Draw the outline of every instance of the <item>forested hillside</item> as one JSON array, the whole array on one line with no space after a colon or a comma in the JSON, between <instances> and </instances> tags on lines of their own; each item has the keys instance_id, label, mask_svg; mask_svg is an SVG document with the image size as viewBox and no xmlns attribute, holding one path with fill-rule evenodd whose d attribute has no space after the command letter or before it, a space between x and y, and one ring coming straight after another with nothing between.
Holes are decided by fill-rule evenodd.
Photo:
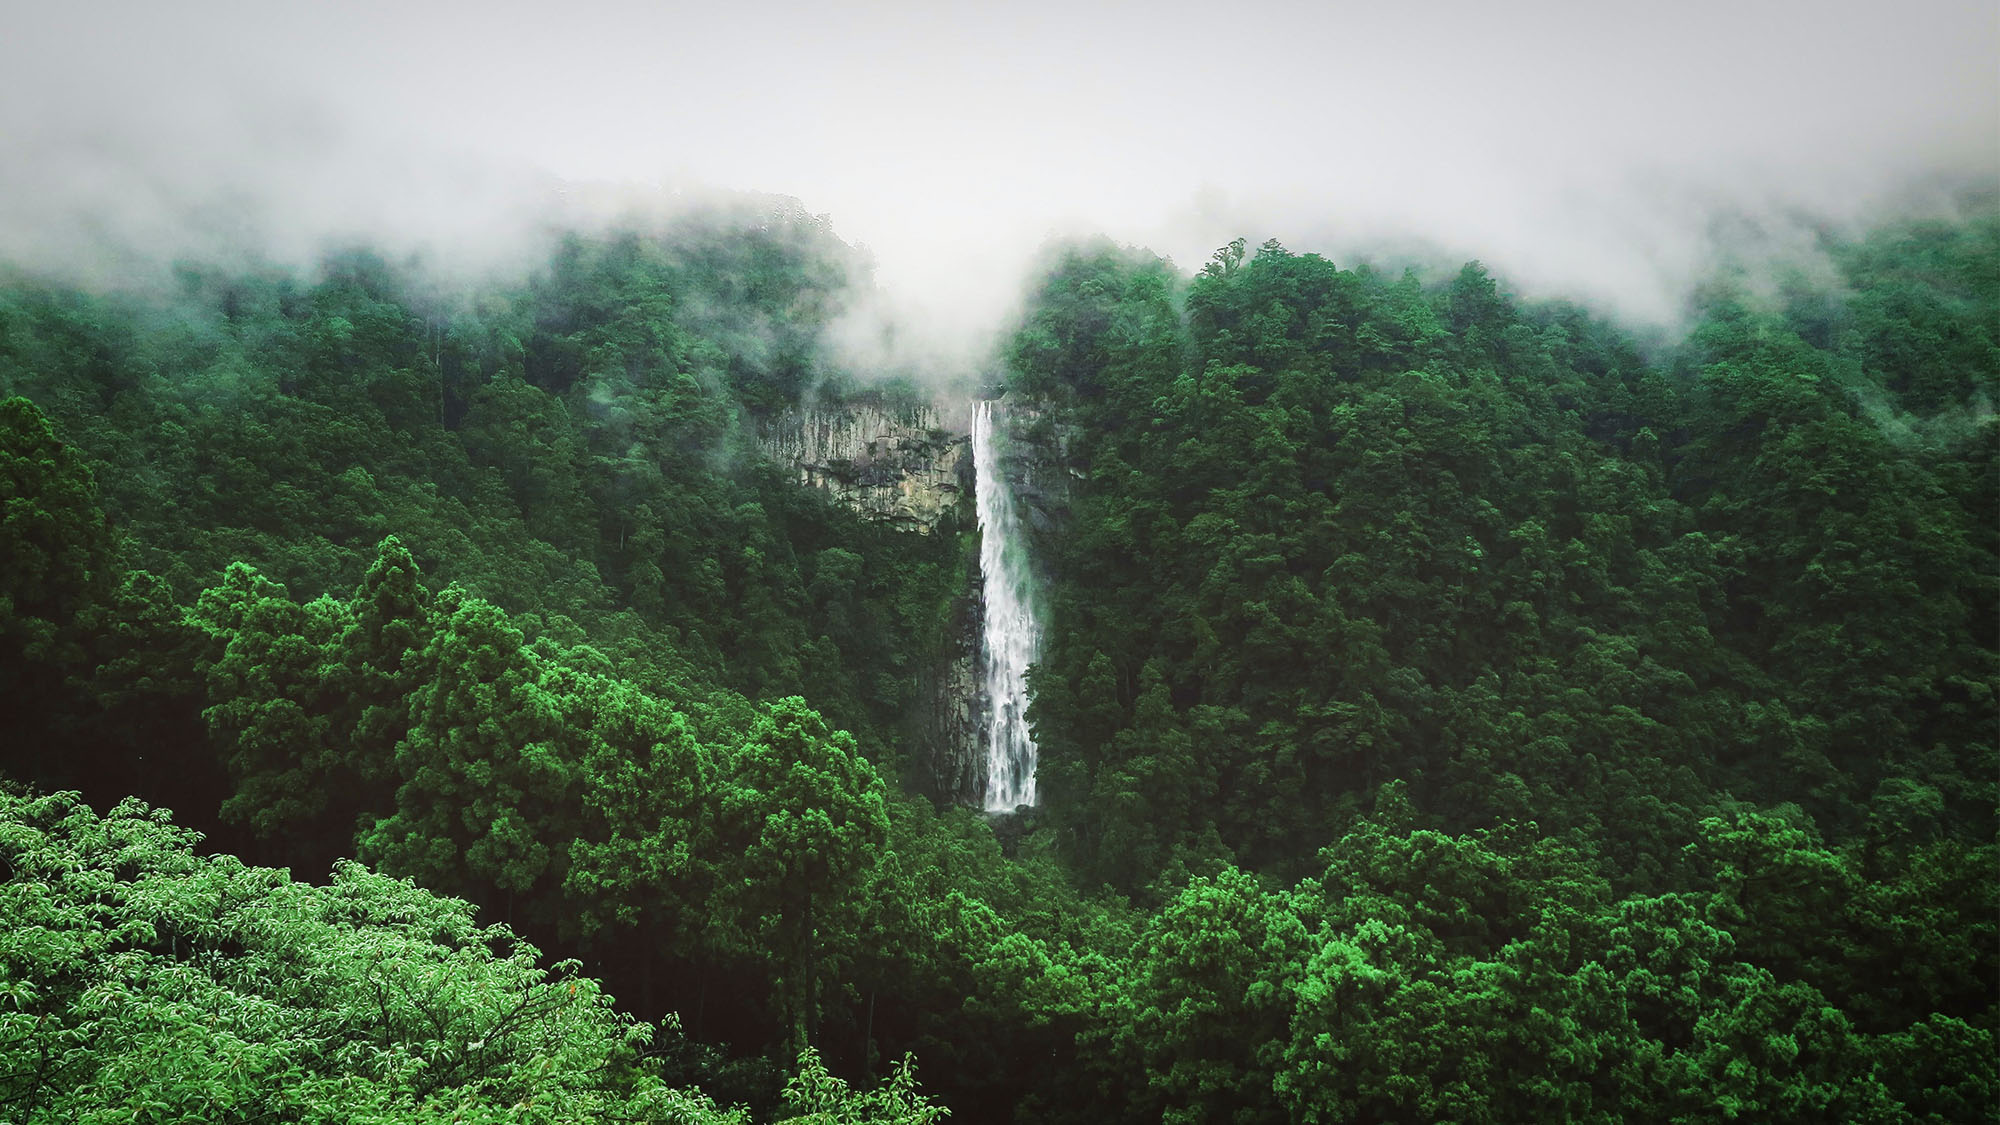
<instances>
[{"instance_id":1,"label":"forested hillside","mask_svg":"<svg viewBox=\"0 0 2000 1125\"><path fill-rule=\"evenodd\" d=\"M1088 481L1072 526L1048 544L1061 580L1037 707L1052 806L1084 867L1125 888L1222 858L1296 875L1385 780L1405 779L1417 808L1454 829L1521 820L1596 840L1620 888L1683 880L1680 852L1701 819L1736 802L1795 809L1831 840L1990 839L1994 801L1995 563L1994 396L2000 389L2000 226L1902 228L1834 251L1846 288L1756 296L1724 277L1698 296L1698 321L1684 345L1652 364L1614 330L1571 307L1516 309L1476 263L1438 290L1266 246L1225 248L1182 295L1164 264L1102 251L1072 255L1049 279L1013 353L1019 388L1060 402L1081 435L1074 454Z\"/></svg>"},{"instance_id":2,"label":"forested hillside","mask_svg":"<svg viewBox=\"0 0 2000 1125\"><path fill-rule=\"evenodd\" d=\"M1438 279L1232 243L1191 280L1151 254L1097 243L1065 247L1035 286L991 378L1060 440L1071 495L1031 544L1050 592L1032 705L1041 807L996 821L912 795L925 763L911 714L964 587L975 527L918 534L862 519L759 457L754 427L790 405L863 393L824 345L865 271L823 222L784 206L565 239L529 280L451 291L359 250L308 276L184 267L172 293L98 295L23 276L0 288L0 766L19 794L0 801L0 1116L39 1120L532 1120L817 1120L1102 1121L1985 1120L2000 1106L2000 862L1995 819L2000 770L2000 213L1901 225L1821 245L1822 273L1720 275L1696 295L1685 339L1647 345L1579 306L1522 303L1477 263Z\"/></svg>"}]
</instances>

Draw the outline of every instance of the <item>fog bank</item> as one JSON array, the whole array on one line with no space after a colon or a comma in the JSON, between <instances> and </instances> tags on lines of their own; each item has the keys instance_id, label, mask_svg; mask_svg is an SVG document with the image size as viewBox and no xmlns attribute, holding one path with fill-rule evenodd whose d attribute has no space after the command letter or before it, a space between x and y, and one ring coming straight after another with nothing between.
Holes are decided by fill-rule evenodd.
<instances>
[{"instance_id":1,"label":"fog bank","mask_svg":"<svg viewBox=\"0 0 2000 1125\"><path fill-rule=\"evenodd\" d=\"M718 188L791 194L873 255L902 347L949 354L1000 323L1046 238L1093 231L1157 249L1191 270L1230 237L1279 238L1294 250L1480 258L1520 292L1588 298L1642 323L1671 324L1685 291L1751 229L1775 248L1804 240L1812 228L1940 205L1955 188L2000 177L2000 8L1988 3L1688 3L1644 8L1586 3L1375 5L1014 4L999 10L938 4L668 6L600 1L549 8L517 4L9 4L0 70L0 258L105 284L174 254L308 261L327 242L365 240L473 271L530 259L550 222L572 220L591 183L670 204Z\"/></svg>"}]
</instances>

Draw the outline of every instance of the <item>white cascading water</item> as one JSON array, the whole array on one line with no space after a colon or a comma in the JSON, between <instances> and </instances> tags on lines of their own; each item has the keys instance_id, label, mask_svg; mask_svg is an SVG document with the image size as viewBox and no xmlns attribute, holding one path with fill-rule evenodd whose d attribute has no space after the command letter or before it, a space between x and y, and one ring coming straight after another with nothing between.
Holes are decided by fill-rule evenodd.
<instances>
[{"instance_id":1,"label":"white cascading water","mask_svg":"<svg viewBox=\"0 0 2000 1125\"><path fill-rule=\"evenodd\" d=\"M983 801L986 811L1000 812L1035 803L1036 749L1024 714L1028 703L1026 671L1037 655L1039 640L1031 577L1023 545L1020 522L997 453L992 401L976 402L972 431L984 609L982 653L986 699L985 782Z\"/></svg>"}]
</instances>

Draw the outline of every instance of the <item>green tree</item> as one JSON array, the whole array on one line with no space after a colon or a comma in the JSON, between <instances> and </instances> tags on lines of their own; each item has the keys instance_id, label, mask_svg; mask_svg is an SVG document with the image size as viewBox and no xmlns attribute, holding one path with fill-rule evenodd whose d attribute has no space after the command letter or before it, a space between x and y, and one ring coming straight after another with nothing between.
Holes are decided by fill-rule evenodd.
<instances>
[{"instance_id":1,"label":"green tree","mask_svg":"<svg viewBox=\"0 0 2000 1125\"><path fill-rule=\"evenodd\" d=\"M563 672L524 646L522 633L492 604L448 588L434 604L436 629L421 659L433 678L416 686L410 697L410 729L395 749L396 774L401 780L393 810L360 834L362 857L436 885L478 893L510 910L515 897L561 885L564 856L559 842L576 835L578 732L565 724Z\"/></svg>"},{"instance_id":2,"label":"green tree","mask_svg":"<svg viewBox=\"0 0 2000 1125\"><path fill-rule=\"evenodd\" d=\"M622 682L605 683L589 712L595 721L578 764L583 831L570 845L564 891L576 905L570 916L585 937L612 926L638 931L643 1011L653 1011L653 965L669 951L692 957L716 946L708 904L717 893L716 805L720 780L715 753L698 740L684 716Z\"/></svg>"},{"instance_id":3,"label":"green tree","mask_svg":"<svg viewBox=\"0 0 2000 1125\"><path fill-rule=\"evenodd\" d=\"M69 683L73 677L89 675L88 654L77 626L78 615L108 597L118 584L112 569L112 540L99 504L94 476L80 453L57 436L49 420L28 399L13 397L0 402L0 556L8 560L0 580L0 722L11 734L5 764L24 776L69 782L89 773L70 760L88 704Z\"/></svg>"},{"instance_id":4,"label":"green tree","mask_svg":"<svg viewBox=\"0 0 2000 1125\"><path fill-rule=\"evenodd\" d=\"M1283 1113L1272 1083L1291 1024L1294 992L1310 948L1306 928L1284 895L1270 895L1244 872L1229 868L1213 879L1198 878L1151 920L1134 950L1129 972L1109 1014L1112 1042L1143 1074L1164 1122L1256 1122L1276 1119Z\"/></svg>"},{"instance_id":5,"label":"green tree","mask_svg":"<svg viewBox=\"0 0 2000 1125\"><path fill-rule=\"evenodd\" d=\"M883 781L857 752L851 734L831 731L801 698L778 700L758 721L735 753L720 800L718 846L725 863L723 903L746 938L762 942L778 973L777 984L792 1044L801 1051L808 1045L821 1006L819 973L824 947L852 939L856 897L888 834Z\"/></svg>"}]
</instances>

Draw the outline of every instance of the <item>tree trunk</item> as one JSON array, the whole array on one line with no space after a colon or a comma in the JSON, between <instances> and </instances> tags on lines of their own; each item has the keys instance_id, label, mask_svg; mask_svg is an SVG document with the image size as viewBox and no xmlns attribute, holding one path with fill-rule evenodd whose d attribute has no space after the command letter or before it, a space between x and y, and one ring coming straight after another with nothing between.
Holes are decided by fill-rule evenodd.
<instances>
[{"instance_id":1,"label":"tree trunk","mask_svg":"<svg viewBox=\"0 0 2000 1125\"><path fill-rule=\"evenodd\" d=\"M801 975L800 1001L797 1011L794 1037L796 1049L801 1053L810 1043L809 1032L814 1020L815 981L813 912L809 870L804 875L804 900L803 923L801 930L803 971Z\"/></svg>"},{"instance_id":2,"label":"tree trunk","mask_svg":"<svg viewBox=\"0 0 2000 1125\"><path fill-rule=\"evenodd\" d=\"M656 923L650 919L642 929L640 954L642 959L641 983L641 997L642 1018L649 1021L657 1021L658 1014L655 1006L654 965L656 944L654 938Z\"/></svg>"},{"instance_id":3,"label":"tree trunk","mask_svg":"<svg viewBox=\"0 0 2000 1125\"><path fill-rule=\"evenodd\" d=\"M872 1033L873 1018L875 1007L876 991L870 988L862 1054L865 1081L872 1085L874 1079L873 1064L875 1054Z\"/></svg>"}]
</instances>

